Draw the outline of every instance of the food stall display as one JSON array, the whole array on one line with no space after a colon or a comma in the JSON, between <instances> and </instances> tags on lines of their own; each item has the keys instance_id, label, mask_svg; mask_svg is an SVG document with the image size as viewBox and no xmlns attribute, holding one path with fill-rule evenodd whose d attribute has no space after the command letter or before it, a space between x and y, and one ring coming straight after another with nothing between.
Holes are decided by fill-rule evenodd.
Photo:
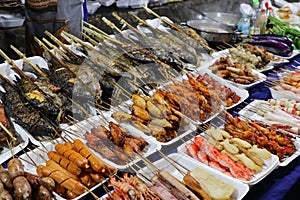
<instances>
[{"instance_id":1,"label":"food stall display","mask_svg":"<svg viewBox=\"0 0 300 200\"><path fill-rule=\"evenodd\" d=\"M196 199L242 199L250 190L249 186L256 185L278 168L286 166L296 159L300 154L299 131L299 117L300 107L297 99L299 80L299 62L293 63L293 68L284 68L282 64L289 64L293 58L299 55L293 51L295 44L288 37L276 35L253 35L250 42L228 47L217 52L210 47L205 40L192 29L174 24L167 18L160 16L148 8L144 8L157 19L144 21L131 12L131 17L141 24L135 27L115 13L113 15L120 24L126 24L127 30L121 30L111 21L105 18L101 19L112 29L118 33L113 36L109 35L89 23L85 23L83 28L85 41L64 31L60 34L66 42L65 45L49 32L45 33L57 46L46 40L34 39L45 51L44 57L28 58L12 45L12 48L23 60L12 61L1 49L0 54L7 62L1 65L0 77L1 81L1 145L5 146L1 153L1 163L8 162L7 169L0 168L0 197L20 199L33 198L40 198L75 199L85 198L89 195L96 199ZM263 101L249 98L251 90L260 85L269 87L274 98ZM272 51L275 46L266 49L262 41L276 40L288 45L287 52ZM279 75L279 79L267 78L270 70L283 70ZM230 113L237 107L243 108L235 116ZM31 149L25 149L29 141L33 144ZM204 53L210 53L209 59L205 60ZM286 99L293 92L295 98ZM281 99L275 92L280 91ZM161 159L152 158L159 155ZM19 156L14 155L22 151Z\"/></svg>"}]
</instances>

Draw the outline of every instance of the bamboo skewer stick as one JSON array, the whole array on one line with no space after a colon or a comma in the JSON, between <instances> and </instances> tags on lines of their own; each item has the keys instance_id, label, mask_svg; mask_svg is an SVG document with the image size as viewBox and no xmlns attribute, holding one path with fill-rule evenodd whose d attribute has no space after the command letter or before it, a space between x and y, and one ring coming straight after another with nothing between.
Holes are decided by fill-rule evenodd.
<instances>
[{"instance_id":1,"label":"bamboo skewer stick","mask_svg":"<svg viewBox=\"0 0 300 200\"><path fill-rule=\"evenodd\" d=\"M61 50L54 45L49 42L46 38L42 38L42 42L43 41L52 49L53 49L60 55L65 59L68 61L71 61L71 59Z\"/></svg>"},{"instance_id":2,"label":"bamboo skewer stick","mask_svg":"<svg viewBox=\"0 0 300 200\"><path fill-rule=\"evenodd\" d=\"M11 132L1 123L3 122L0 122L0 126L6 133L7 134L8 134L10 138L14 141L17 141L17 137L16 139Z\"/></svg>"},{"instance_id":3,"label":"bamboo skewer stick","mask_svg":"<svg viewBox=\"0 0 300 200\"><path fill-rule=\"evenodd\" d=\"M87 26L92 30L96 31L101 34L106 36L110 36L108 34L98 28L91 24L87 22L83 21L83 24Z\"/></svg>"},{"instance_id":4,"label":"bamboo skewer stick","mask_svg":"<svg viewBox=\"0 0 300 200\"><path fill-rule=\"evenodd\" d=\"M102 17L102 20L111 28L115 30L119 33L127 40L131 43L136 45L136 42L135 42L123 33L122 30L119 29L116 25L106 18L104 17Z\"/></svg>"},{"instance_id":5,"label":"bamboo skewer stick","mask_svg":"<svg viewBox=\"0 0 300 200\"><path fill-rule=\"evenodd\" d=\"M29 64L40 74L46 79L49 81L50 79L47 74L46 74L35 64L30 61L25 55L26 54L24 54L15 47L12 45L9 46L24 60L24 61Z\"/></svg>"},{"instance_id":6,"label":"bamboo skewer stick","mask_svg":"<svg viewBox=\"0 0 300 200\"><path fill-rule=\"evenodd\" d=\"M67 47L58 39L48 31L45 31L45 34L51 38L55 43L61 47L67 52L71 54L71 55L77 59L79 58L78 55L75 54L71 49Z\"/></svg>"},{"instance_id":7,"label":"bamboo skewer stick","mask_svg":"<svg viewBox=\"0 0 300 200\"><path fill-rule=\"evenodd\" d=\"M116 44L123 46L127 46L126 44L115 39L109 36L103 35L96 32L86 27L82 27L84 28L82 29L93 36L97 36L95 37L105 39Z\"/></svg>"},{"instance_id":8,"label":"bamboo skewer stick","mask_svg":"<svg viewBox=\"0 0 300 200\"><path fill-rule=\"evenodd\" d=\"M134 27L122 18L115 12L113 12L112 15L114 17L119 21L120 21L120 23L125 25L131 29L133 31L138 34L147 39L147 36L145 34Z\"/></svg>"},{"instance_id":9,"label":"bamboo skewer stick","mask_svg":"<svg viewBox=\"0 0 300 200\"><path fill-rule=\"evenodd\" d=\"M96 47L99 46L99 43L92 38L86 34L82 32L80 34L85 38L93 45Z\"/></svg>"},{"instance_id":10,"label":"bamboo skewer stick","mask_svg":"<svg viewBox=\"0 0 300 200\"><path fill-rule=\"evenodd\" d=\"M185 173L182 172L172 161L172 160L165 155L159 150L156 151L168 162L180 173L181 173L182 176L185 176Z\"/></svg>"}]
</instances>

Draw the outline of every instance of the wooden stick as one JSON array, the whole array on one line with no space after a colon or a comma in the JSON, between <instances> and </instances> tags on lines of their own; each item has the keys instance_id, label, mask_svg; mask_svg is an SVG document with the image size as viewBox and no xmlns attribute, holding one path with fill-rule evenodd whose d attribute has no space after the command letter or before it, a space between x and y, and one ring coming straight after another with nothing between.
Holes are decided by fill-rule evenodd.
<instances>
[{"instance_id":1,"label":"wooden stick","mask_svg":"<svg viewBox=\"0 0 300 200\"><path fill-rule=\"evenodd\" d=\"M10 137L13 141L17 141L17 137L16 139L11 132L1 123L3 122L0 122L0 126Z\"/></svg>"},{"instance_id":2,"label":"wooden stick","mask_svg":"<svg viewBox=\"0 0 300 200\"><path fill-rule=\"evenodd\" d=\"M49 47L53 49L60 55L65 59L68 61L71 61L71 59L61 50L54 45L49 42L46 38L42 38L42 42L43 40Z\"/></svg>"},{"instance_id":3,"label":"wooden stick","mask_svg":"<svg viewBox=\"0 0 300 200\"><path fill-rule=\"evenodd\" d=\"M123 33L122 30L121 30L112 22L105 17L102 17L102 20L111 28L115 30L120 33L123 37L133 44L136 44L136 42L135 42Z\"/></svg>"},{"instance_id":4,"label":"wooden stick","mask_svg":"<svg viewBox=\"0 0 300 200\"><path fill-rule=\"evenodd\" d=\"M110 36L108 34L98 28L91 24L87 22L83 21L83 24L87 26L91 29L98 32L99 33L106 36Z\"/></svg>"},{"instance_id":5,"label":"wooden stick","mask_svg":"<svg viewBox=\"0 0 300 200\"><path fill-rule=\"evenodd\" d=\"M102 38L114 43L122 46L126 46L128 45L115 39L110 37L111 36L102 35L86 27L82 27L84 28L82 29L93 36L96 36L98 38Z\"/></svg>"},{"instance_id":6,"label":"wooden stick","mask_svg":"<svg viewBox=\"0 0 300 200\"><path fill-rule=\"evenodd\" d=\"M45 31L45 34L51 38L54 42L60 46L66 51L70 53L71 55L77 59L79 58L78 55L75 54L71 49L67 47L59 40L53 35L48 31Z\"/></svg>"},{"instance_id":7,"label":"wooden stick","mask_svg":"<svg viewBox=\"0 0 300 200\"><path fill-rule=\"evenodd\" d=\"M160 150L155 150L168 162L180 173L181 173L182 176L185 176L185 173L180 170L172 161L172 160L162 153Z\"/></svg>"},{"instance_id":8,"label":"wooden stick","mask_svg":"<svg viewBox=\"0 0 300 200\"><path fill-rule=\"evenodd\" d=\"M95 46L99 46L99 43L92 38L86 34L82 32L80 33L84 38L88 39L88 40L91 44Z\"/></svg>"},{"instance_id":9,"label":"wooden stick","mask_svg":"<svg viewBox=\"0 0 300 200\"><path fill-rule=\"evenodd\" d=\"M24 54L15 47L12 45L9 46L24 60L24 61L29 64L41 75L46 79L49 81L50 81L50 79L47 74L42 71L38 66L30 61L25 55L26 54Z\"/></svg>"},{"instance_id":10,"label":"wooden stick","mask_svg":"<svg viewBox=\"0 0 300 200\"><path fill-rule=\"evenodd\" d=\"M94 50L94 47L90 45L78 38L71 34L64 31L62 31L62 35L65 35L76 42L77 42L83 46L86 47L91 50Z\"/></svg>"}]
</instances>

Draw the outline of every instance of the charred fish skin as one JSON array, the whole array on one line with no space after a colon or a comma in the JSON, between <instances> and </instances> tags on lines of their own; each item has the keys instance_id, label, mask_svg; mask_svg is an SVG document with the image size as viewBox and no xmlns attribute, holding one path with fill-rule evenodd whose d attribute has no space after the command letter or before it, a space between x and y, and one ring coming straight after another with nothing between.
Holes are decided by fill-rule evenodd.
<instances>
[{"instance_id":1,"label":"charred fish skin","mask_svg":"<svg viewBox=\"0 0 300 200\"><path fill-rule=\"evenodd\" d=\"M17 81L16 85L20 90L22 94L36 109L40 109L40 110L48 115L50 119L55 120L59 112L59 109L54 106L49 100L30 83L22 79L18 79L17 77ZM49 96L48 94L48 98L52 98Z\"/></svg>"},{"instance_id":2,"label":"charred fish skin","mask_svg":"<svg viewBox=\"0 0 300 200\"><path fill-rule=\"evenodd\" d=\"M5 110L9 117L14 118L15 122L24 128L30 133L34 136L45 136L48 134L49 137L51 133L54 133L55 127L59 127L56 123L51 124L48 119L32 106L32 105L19 95L19 92L13 88L7 83L2 83L2 87L4 88L6 92L0 92L0 97L3 102Z\"/></svg>"}]
</instances>

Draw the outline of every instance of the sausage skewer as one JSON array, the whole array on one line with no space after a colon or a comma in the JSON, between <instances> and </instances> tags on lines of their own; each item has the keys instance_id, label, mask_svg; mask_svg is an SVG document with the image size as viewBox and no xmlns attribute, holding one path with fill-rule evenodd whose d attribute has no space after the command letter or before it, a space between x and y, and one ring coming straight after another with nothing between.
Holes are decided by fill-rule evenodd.
<instances>
[{"instance_id":1,"label":"sausage skewer","mask_svg":"<svg viewBox=\"0 0 300 200\"><path fill-rule=\"evenodd\" d=\"M70 160L71 161L75 163L78 167L83 168L88 168L88 160L79 153L62 144L59 144L55 145L55 150L60 154L64 156Z\"/></svg>"}]
</instances>

